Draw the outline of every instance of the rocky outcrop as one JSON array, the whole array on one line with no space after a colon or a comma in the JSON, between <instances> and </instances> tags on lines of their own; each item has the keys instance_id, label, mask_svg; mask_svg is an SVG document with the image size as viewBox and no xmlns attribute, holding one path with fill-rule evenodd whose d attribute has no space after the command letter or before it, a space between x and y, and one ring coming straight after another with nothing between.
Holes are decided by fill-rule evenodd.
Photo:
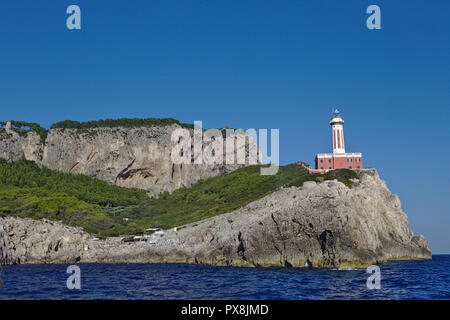
<instances>
[{"instance_id":1,"label":"rocky outcrop","mask_svg":"<svg viewBox=\"0 0 450 320\"><path fill-rule=\"evenodd\" d=\"M406 214L402 212L399 198L390 192L384 181L380 179L375 169L364 169L359 171L361 179L355 181L352 189L335 180L320 182L306 182L301 188L293 187L280 190L235 211L167 231L162 235L153 236L148 242L122 243L117 237L104 240L94 240L79 229L64 226L59 223L6 218L0 220L0 263L62 262L66 261L93 262L180 262L216 265L249 266L335 267L342 268L364 267L376 263L398 259L431 259L431 254L424 236L415 236L409 228Z\"/></svg>"},{"instance_id":2,"label":"rocky outcrop","mask_svg":"<svg viewBox=\"0 0 450 320\"><path fill-rule=\"evenodd\" d=\"M81 229L66 226L59 222L46 221L46 220L39 221L28 219L9 218L0 218L0 265L5 264L69 263L80 261L80 256L85 247L90 236Z\"/></svg>"},{"instance_id":3,"label":"rocky outcrop","mask_svg":"<svg viewBox=\"0 0 450 320\"><path fill-rule=\"evenodd\" d=\"M32 131L22 135L9 128L3 129L0 138L0 157L14 162L24 156L26 159L35 161L39 166L43 165L51 169L78 174L93 176L119 186L137 188L146 190L149 195L155 196L165 191L171 192L176 189L185 186L189 186L199 180L215 176L232 171L243 166L236 164L225 165L221 164L214 165L196 164L174 164L171 159L171 153L174 145L171 141L172 132L182 127L176 124L162 126L131 128L97 128L81 130L77 129L51 129L44 143L38 134ZM224 160L228 151L224 141ZM204 143L204 149L208 143Z\"/></svg>"},{"instance_id":4,"label":"rocky outcrop","mask_svg":"<svg viewBox=\"0 0 450 320\"><path fill-rule=\"evenodd\" d=\"M380 179L375 169L360 170L361 181L357 181L351 190L339 181L307 182L300 188L294 187L283 189L233 212L187 225L176 231L170 231L160 238L157 244L138 247L120 247L103 255L95 256L98 261L122 261L177 262L200 263L215 265L251 266L337 267L341 268L360 267L395 259L430 259L431 255L426 239L422 236L415 236L409 228L406 214L402 212L399 198L388 190L384 181ZM87 252L86 259L92 258L92 252Z\"/></svg>"},{"instance_id":5,"label":"rocky outcrop","mask_svg":"<svg viewBox=\"0 0 450 320\"><path fill-rule=\"evenodd\" d=\"M399 198L391 193L373 168L361 172L361 181L351 189L336 181L327 181L322 183L306 182L302 188L291 188L282 190L229 214L205 221L193 228L187 228L183 236L186 242L201 245L195 257L198 262L238 265L268 266L272 265L330 267L363 266L392 259L427 258L431 257L426 240L421 236L414 236L408 227L406 214L402 212Z\"/></svg>"}]
</instances>

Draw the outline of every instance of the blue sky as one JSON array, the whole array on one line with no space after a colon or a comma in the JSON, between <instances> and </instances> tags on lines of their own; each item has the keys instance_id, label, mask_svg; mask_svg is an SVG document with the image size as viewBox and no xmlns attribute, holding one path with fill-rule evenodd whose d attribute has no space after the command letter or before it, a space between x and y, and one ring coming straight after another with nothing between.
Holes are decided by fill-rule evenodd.
<instances>
[{"instance_id":1,"label":"blue sky","mask_svg":"<svg viewBox=\"0 0 450 320\"><path fill-rule=\"evenodd\" d=\"M427 236L433 253L450 253L450 157L449 148L450 92L449 88L450 44L449 1L271 1L170 1L111 1L79 0L65 1L5 0L0 2L0 118L37 122L45 126L64 119L83 120L124 117L172 117L184 122L202 120L205 127L280 128L280 162L284 164L300 160L313 164L315 153L331 151L331 134L328 122L334 107L339 108L345 121L345 139L347 152L362 152L365 166L376 167L392 191L399 195L413 231ZM73 3L79 5L82 13L82 30L69 31L66 27L66 8ZM381 30L367 30L365 9L372 3L381 7Z\"/></svg>"}]
</instances>

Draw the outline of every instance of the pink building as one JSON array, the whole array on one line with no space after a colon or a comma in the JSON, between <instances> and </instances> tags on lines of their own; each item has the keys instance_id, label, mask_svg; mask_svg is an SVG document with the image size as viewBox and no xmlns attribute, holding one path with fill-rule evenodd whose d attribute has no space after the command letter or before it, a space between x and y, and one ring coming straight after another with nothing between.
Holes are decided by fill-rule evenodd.
<instances>
[{"instance_id":1,"label":"pink building","mask_svg":"<svg viewBox=\"0 0 450 320\"><path fill-rule=\"evenodd\" d=\"M346 153L345 150L343 127L344 121L340 115L339 111L336 109L333 113L330 123L332 130L332 137L333 153L325 154L317 154L315 161L315 170L310 170L310 173L315 172L325 172L329 170L346 168L349 169L354 169L363 168L362 159L362 153Z\"/></svg>"}]
</instances>

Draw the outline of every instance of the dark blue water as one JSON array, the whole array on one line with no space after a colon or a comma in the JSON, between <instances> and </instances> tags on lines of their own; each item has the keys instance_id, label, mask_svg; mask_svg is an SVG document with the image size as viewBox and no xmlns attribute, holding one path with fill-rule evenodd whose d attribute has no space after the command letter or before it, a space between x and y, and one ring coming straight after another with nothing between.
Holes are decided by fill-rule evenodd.
<instances>
[{"instance_id":1,"label":"dark blue water","mask_svg":"<svg viewBox=\"0 0 450 320\"><path fill-rule=\"evenodd\" d=\"M80 264L81 272L81 290L69 290L66 285L68 265L30 265L4 266L0 276L5 285L0 291L0 299L450 299L450 255L435 255L431 261L395 261L381 264L381 290L367 290L366 282L369 275L365 269L346 271L328 269L294 268L250 268L220 267L180 264Z\"/></svg>"}]
</instances>

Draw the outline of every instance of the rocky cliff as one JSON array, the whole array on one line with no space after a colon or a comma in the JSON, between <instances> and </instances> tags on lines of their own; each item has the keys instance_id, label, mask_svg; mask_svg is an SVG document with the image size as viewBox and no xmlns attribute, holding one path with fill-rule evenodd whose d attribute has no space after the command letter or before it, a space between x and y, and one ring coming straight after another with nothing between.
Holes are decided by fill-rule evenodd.
<instances>
[{"instance_id":1,"label":"rocky cliff","mask_svg":"<svg viewBox=\"0 0 450 320\"><path fill-rule=\"evenodd\" d=\"M28 219L9 218L0 218L0 264L22 264L55 263L70 263L79 261L82 252L90 236L80 228L68 227L59 222L55 222L43 220L39 221Z\"/></svg>"},{"instance_id":2,"label":"rocky cliff","mask_svg":"<svg viewBox=\"0 0 450 320\"><path fill-rule=\"evenodd\" d=\"M114 128L66 129L53 129L49 131L45 141L35 132L30 131L25 134L21 134L7 127L0 129L0 157L14 162L24 156L28 160L32 160L51 169L97 177L110 183L125 187L131 187L146 190L149 195L155 196L164 191L172 191L183 186L189 186L199 180L235 170L243 165L221 165L174 164L171 160L171 154L174 144L171 140L172 132L182 127L176 124L162 126L127 128L118 127ZM224 160L226 157L226 142L224 142Z\"/></svg>"},{"instance_id":3,"label":"rocky cliff","mask_svg":"<svg viewBox=\"0 0 450 320\"><path fill-rule=\"evenodd\" d=\"M407 215L402 212L399 198L391 193L374 168L359 171L361 178L351 190L339 181L307 182L300 188L293 187L281 190L234 212L193 224L179 231L179 237L183 243L193 245L191 259L197 262L209 264L247 266L289 266L338 267L342 268L364 266L393 259L427 259L432 257L426 239L422 236L415 236L408 227ZM168 252L178 261L180 252L176 251Z\"/></svg>"},{"instance_id":4,"label":"rocky cliff","mask_svg":"<svg viewBox=\"0 0 450 320\"><path fill-rule=\"evenodd\" d=\"M360 267L395 259L431 259L431 254L424 236L415 236L408 227L407 215L402 211L399 198L391 193L375 169L364 169L359 171L360 178L351 189L336 180L320 182L305 182L303 186L282 189L235 211L184 226L175 230L166 231L164 235L155 236L146 242L124 244L113 238L103 241L92 241L84 234L75 233L77 247L69 246L73 241L65 241L58 247L67 252L66 259L77 259L83 262L181 262L217 265L250 266L339 267ZM12 227L4 231L0 230L0 263L12 263L20 257L20 262L36 261L59 262L62 258L53 258L49 253L54 252L55 240L47 241L48 235L31 228L23 240ZM35 243L43 243L34 251L23 251L27 237L33 237ZM59 233L61 226L53 231ZM78 249L78 254L72 254Z\"/></svg>"}]
</instances>

